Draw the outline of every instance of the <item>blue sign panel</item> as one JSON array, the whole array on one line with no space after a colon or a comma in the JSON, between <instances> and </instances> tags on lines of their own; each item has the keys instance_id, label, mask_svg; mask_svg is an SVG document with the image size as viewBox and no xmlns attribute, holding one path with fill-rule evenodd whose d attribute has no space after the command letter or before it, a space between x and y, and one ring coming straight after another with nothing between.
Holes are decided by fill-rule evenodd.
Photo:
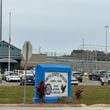
<instances>
[{"instance_id":1,"label":"blue sign panel","mask_svg":"<svg viewBox=\"0 0 110 110\"><path fill-rule=\"evenodd\" d=\"M37 89L39 85L40 84L42 83L43 84L42 82L44 82L44 93L45 94L43 98L43 101L48 102L55 102L59 100L59 98L64 97L71 97L71 67L68 65L52 64L38 64L37 66L36 64L35 71L35 84L34 95L33 102L38 102L40 100L39 97L38 93L38 89ZM43 87L42 85L41 87Z\"/></svg>"}]
</instances>

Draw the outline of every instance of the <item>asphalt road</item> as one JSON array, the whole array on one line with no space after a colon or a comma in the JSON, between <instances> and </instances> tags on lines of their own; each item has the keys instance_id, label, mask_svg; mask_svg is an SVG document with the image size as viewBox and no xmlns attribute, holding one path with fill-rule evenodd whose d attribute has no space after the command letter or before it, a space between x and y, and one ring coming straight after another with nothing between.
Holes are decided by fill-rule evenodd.
<instances>
[{"instance_id":1,"label":"asphalt road","mask_svg":"<svg viewBox=\"0 0 110 110\"><path fill-rule=\"evenodd\" d=\"M101 86L100 81L87 80L86 80L81 83L79 83L79 85L83 85L96 86L100 86L100 84Z\"/></svg>"},{"instance_id":2,"label":"asphalt road","mask_svg":"<svg viewBox=\"0 0 110 110\"><path fill-rule=\"evenodd\" d=\"M95 86L93 85L98 86L100 85L100 82L98 81L87 80L89 79L85 80L81 83L78 84L81 85L86 85ZM7 82L4 80L2 80L2 83L0 83L1 86L16 86L20 85L19 82Z\"/></svg>"},{"instance_id":3,"label":"asphalt road","mask_svg":"<svg viewBox=\"0 0 110 110\"><path fill-rule=\"evenodd\" d=\"M20 85L19 82L6 82L5 80L2 80L1 84L0 82L0 86L15 86Z\"/></svg>"}]
</instances>

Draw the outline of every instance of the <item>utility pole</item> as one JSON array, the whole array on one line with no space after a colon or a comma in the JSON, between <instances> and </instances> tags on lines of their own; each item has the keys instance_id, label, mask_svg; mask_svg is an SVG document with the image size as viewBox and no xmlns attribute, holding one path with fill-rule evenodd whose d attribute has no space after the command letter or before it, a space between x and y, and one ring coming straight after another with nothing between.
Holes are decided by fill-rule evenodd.
<instances>
[{"instance_id":1,"label":"utility pole","mask_svg":"<svg viewBox=\"0 0 110 110\"><path fill-rule=\"evenodd\" d=\"M39 47L39 54L41 54L41 47Z\"/></svg>"},{"instance_id":2,"label":"utility pole","mask_svg":"<svg viewBox=\"0 0 110 110\"><path fill-rule=\"evenodd\" d=\"M84 76L85 70L85 61L84 56L85 58L85 53L86 52L82 52L82 66L83 72L82 70ZM84 51L85 50L85 46L84 48L85 44L84 39L82 39L82 50Z\"/></svg>"},{"instance_id":3,"label":"utility pole","mask_svg":"<svg viewBox=\"0 0 110 110\"><path fill-rule=\"evenodd\" d=\"M83 51L85 47L83 46L85 46L84 42L85 44L84 39L82 39L82 47Z\"/></svg>"}]
</instances>

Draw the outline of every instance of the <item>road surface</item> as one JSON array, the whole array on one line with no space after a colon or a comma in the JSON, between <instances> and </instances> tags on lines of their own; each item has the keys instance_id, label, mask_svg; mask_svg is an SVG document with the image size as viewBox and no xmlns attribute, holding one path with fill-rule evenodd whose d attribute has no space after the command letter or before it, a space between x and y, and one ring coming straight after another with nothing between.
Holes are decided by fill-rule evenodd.
<instances>
[{"instance_id":1,"label":"road surface","mask_svg":"<svg viewBox=\"0 0 110 110\"><path fill-rule=\"evenodd\" d=\"M0 110L110 110L110 107L0 107Z\"/></svg>"}]
</instances>

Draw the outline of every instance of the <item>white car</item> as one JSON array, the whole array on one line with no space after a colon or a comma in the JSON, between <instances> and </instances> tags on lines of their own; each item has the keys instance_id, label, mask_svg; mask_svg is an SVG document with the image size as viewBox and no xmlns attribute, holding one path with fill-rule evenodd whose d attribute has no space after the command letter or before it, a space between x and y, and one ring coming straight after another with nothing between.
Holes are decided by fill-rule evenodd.
<instances>
[{"instance_id":1,"label":"white car","mask_svg":"<svg viewBox=\"0 0 110 110\"><path fill-rule=\"evenodd\" d=\"M20 81L20 76L15 72L10 72L6 77L6 81L9 81L7 82L12 81Z\"/></svg>"},{"instance_id":2,"label":"white car","mask_svg":"<svg viewBox=\"0 0 110 110\"><path fill-rule=\"evenodd\" d=\"M5 71L2 77L2 79L6 80L6 76L8 76L10 72L11 73L13 72L11 71Z\"/></svg>"},{"instance_id":3,"label":"white car","mask_svg":"<svg viewBox=\"0 0 110 110\"><path fill-rule=\"evenodd\" d=\"M76 77L72 76L71 77L71 85L78 85L78 79Z\"/></svg>"},{"instance_id":4,"label":"white car","mask_svg":"<svg viewBox=\"0 0 110 110\"><path fill-rule=\"evenodd\" d=\"M25 70L18 70L16 71L21 78L25 76ZM26 70L26 75L31 75L35 76L34 73L35 75L34 71L30 70Z\"/></svg>"},{"instance_id":5,"label":"white car","mask_svg":"<svg viewBox=\"0 0 110 110\"><path fill-rule=\"evenodd\" d=\"M110 85L110 72L105 73L102 77L101 75L100 80L102 87L105 83L106 84Z\"/></svg>"}]
</instances>

